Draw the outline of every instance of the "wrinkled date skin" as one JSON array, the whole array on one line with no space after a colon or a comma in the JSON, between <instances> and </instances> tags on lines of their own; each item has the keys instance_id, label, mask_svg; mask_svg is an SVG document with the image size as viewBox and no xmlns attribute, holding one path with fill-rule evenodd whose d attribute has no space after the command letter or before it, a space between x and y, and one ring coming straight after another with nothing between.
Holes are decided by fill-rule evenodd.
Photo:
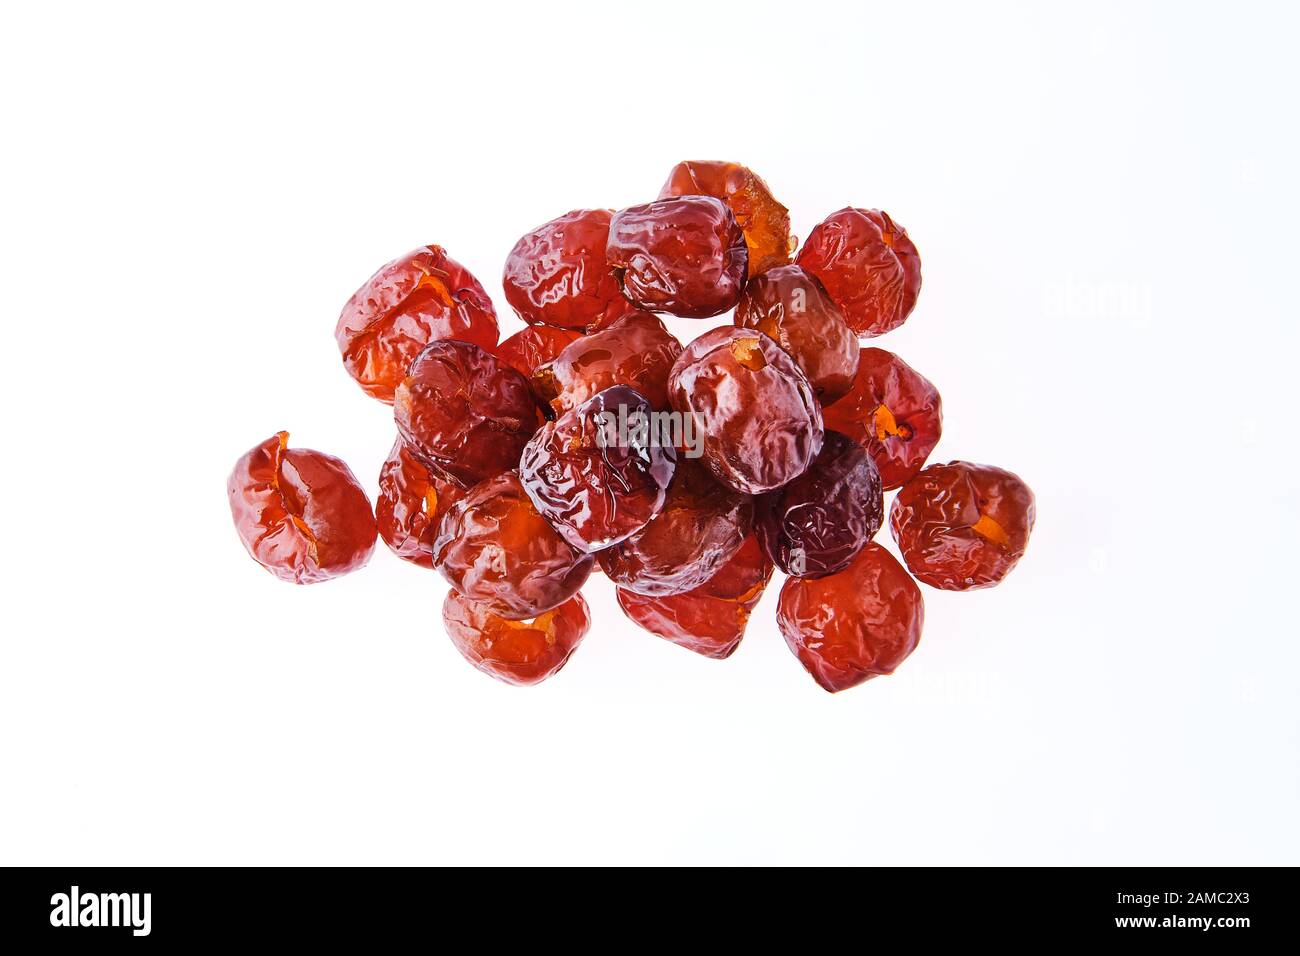
<instances>
[{"instance_id":1,"label":"wrinkled date skin","mask_svg":"<svg viewBox=\"0 0 1300 956\"><path fill-rule=\"evenodd\" d=\"M712 196L724 202L731 210L744 234L747 246L750 276L756 276L774 267L788 263L797 241L790 233L789 210L776 200L765 182L748 168L735 163L720 161L683 161L672 169L658 199L695 195Z\"/></svg>"},{"instance_id":2,"label":"wrinkled date skin","mask_svg":"<svg viewBox=\"0 0 1300 956\"><path fill-rule=\"evenodd\" d=\"M782 488L758 499L755 528L769 557L785 574L797 577L817 577L843 570L880 529L884 518L883 495L879 474L867 450L841 433L826 430L822 450L808 471Z\"/></svg>"},{"instance_id":3,"label":"wrinkled date skin","mask_svg":"<svg viewBox=\"0 0 1300 956\"><path fill-rule=\"evenodd\" d=\"M811 386L799 367L773 340L755 330L723 327L707 332L688 345L676 361L668 382L669 402L678 413L693 415L696 425L703 433L703 461L718 479L740 493L753 495L776 489L802 474L820 450L823 434L822 415Z\"/></svg>"},{"instance_id":4,"label":"wrinkled date skin","mask_svg":"<svg viewBox=\"0 0 1300 956\"><path fill-rule=\"evenodd\" d=\"M365 566L374 550L377 525L368 498L348 466L338 458L313 450L287 448L289 433L281 431L248 451L236 464L228 480L228 496L235 528L250 556L279 579L296 584L312 584L338 577Z\"/></svg>"},{"instance_id":5,"label":"wrinkled date skin","mask_svg":"<svg viewBox=\"0 0 1300 956\"><path fill-rule=\"evenodd\" d=\"M897 561L875 542L868 544L842 572L822 578L788 578L781 591L778 607L778 624L788 645L807 671L822 688L832 693L853 687L873 677L890 674L917 647L923 626L924 606L920 590Z\"/></svg>"},{"instance_id":6,"label":"wrinkled date skin","mask_svg":"<svg viewBox=\"0 0 1300 956\"><path fill-rule=\"evenodd\" d=\"M706 582L734 555L751 532L754 500L717 482L698 460L680 457L663 509L643 528L621 542L599 553L597 560L608 578L619 587L650 596L672 595L691 590Z\"/></svg>"},{"instance_id":7,"label":"wrinkled date skin","mask_svg":"<svg viewBox=\"0 0 1300 956\"><path fill-rule=\"evenodd\" d=\"M559 605L575 595L591 573L593 559L576 551L560 537L537 511L515 472L505 472L478 485L445 514L433 545L433 564L458 592L501 617L513 620L532 618Z\"/></svg>"},{"instance_id":8,"label":"wrinkled date skin","mask_svg":"<svg viewBox=\"0 0 1300 956\"><path fill-rule=\"evenodd\" d=\"M458 341L433 342L418 355L395 393L394 416L400 435L412 453L435 473L466 488L516 466L521 449L538 426L537 406L526 378L477 345Z\"/></svg>"},{"instance_id":9,"label":"wrinkled date skin","mask_svg":"<svg viewBox=\"0 0 1300 956\"><path fill-rule=\"evenodd\" d=\"M1035 519L1035 500L1032 491L1018 476L999 468L960 461L929 466L900 489L891 509L891 531L910 570L918 580L938 589L961 591L995 586L1012 570L1024 554Z\"/></svg>"},{"instance_id":10,"label":"wrinkled date skin","mask_svg":"<svg viewBox=\"0 0 1300 956\"><path fill-rule=\"evenodd\" d=\"M478 670L505 683L519 686L536 684L554 675L564 666L589 629L590 615L585 600L578 594L554 608L527 620L510 620L496 615L486 606L469 600L453 590L448 593L443 606L443 619L448 634L457 650Z\"/></svg>"},{"instance_id":11,"label":"wrinkled date skin","mask_svg":"<svg viewBox=\"0 0 1300 956\"><path fill-rule=\"evenodd\" d=\"M641 309L692 318L708 318L734 307L746 282L747 258L745 238L731 211L720 200L706 196L687 196L631 207L613 215L606 257L629 300Z\"/></svg>"},{"instance_id":12,"label":"wrinkled date skin","mask_svg":"<svg viewBox=\"0 0 1300 956\"><path fill-rule=\"evenodd\" d=\"M642 528L662 510L675 469L676 455L674 447L656 445L648 431L628 430L626 435L619 434L618 421L648 420L652 408L644 397L627 386L612 386L542 427L524 448L519 465L520 480L537 509L569 544L583 553L591 553L622 541Z\"/></svg>"},{"instance_id":13,"label":"wrinkled date skin","mask_svg":"<svg viewBox=\"0 0 1300 956\"><path fill-rule=\"evenodd\" d=\"M528 378L539 367L555 359L565 347L582 337L580 332L543 325L533 325L521 330L503 340L492 350L498 359Z\"/></svg>"},{"instance_id":14,"label":"wrinkled date skin","mask_svg":"<svg viewBox=\"0 0 1300 956\"><path fill-rule=\"evenodd\" d=\"M737 305L733 319L735 326L759 330L774 340L794 359L811 383L822 405L827 406L850 391L858 364L859 346L857 337L838 308L815 278L795 264L777 267L751 278Z\"/></svg>"},{"instance_id":15,"label":"wrinkled date skin","mask_svg":"<svg viewBox=\"0 0 1300 956\"><path fill-rule=\"evenodd\" d=\"M685 593L659 597L646 596L623 588L617 589L617 600L628 618L651 633L709 658L725 659L735 651L743 637L752 611L761 598L774 569L755 537L751 534L727 563L703 585Z\"/></svg>"},{"instance_id":16,"label":"wrinkled date skin","mask_svg":"<svg viewBox=\"0 0 1300 956\"><path fill-rule=\"evenodd\" d=\"M436 477L408 451L399 437L381 469L379 479L379 494L375 506L375 515L380 536L397 557L427 568L432 568L432 547L442 518L452 505L464 495L464 491L457 486Z\"/></svg>"},{"instance_id":17,"label":"wrinkled date skin","mask_svg":"<svg viewBox=\"0 0 1300 956\"><path fill-rule=\"evenodd\" d=\"M851 328L861 337L875 337L903 325L915 305L921 285L921 269L919 256L907 233L882 211L850 208L835 212L811 231L797 257L797 263L818 278L833 300L838 304Z\"/></svg>"},{"instance_id":18,"label":"wrinkled date skin","mask_svg":"<svg viewBox=\"0 0 1300 956\"><path fill-rule=\"evenodd\" d=\"M898 488L919 471L942 435L942 403L937 388L894 354L879 348L862 348L852 389L846 396L824 411L825 426L842 432L866 447L878 467L885 490Z\"/></svg>"},{"instance_id":19,"label":"wrinkled date skin","mask_svg":"<svg viewBox=\"0 0 1300 956\"><path fill-rule=\"evenodd\" d=\"M556 417L613 385L626 385L641 393L656 410L667 408L667 378L682 347L657 316L638 311L615 322L607 328L587 335L566 347L551 361L536 368L531 377L532 386L539 399Z\"/></svg>"},{"instance_id":20,"label":"wrinkled date skin","mask_svg":"<svg viewBox=\"0 0 1300 956\"><path fill-rule=\"evenodd\" d=\"M498 341L498 322L491 302L478 280L437 245L430 245L416 250L384 266L352 296L342 310L335 332L347 371L369 395L391 405L397 387L415 356L432 341L451 339L469 341L490 350Z\"/></svg>"},{"instance_id":21,"label":"wrinkled date skin","mask_svg":"<svg viewBox=\"0 0 1300 956\"><path fill-rule=\"evenodd\" d=\"M606 258L612 210L573 210L533 230L520 239L507 257L503 279L506 299L525 322L581 331L603 325L633 310Z\"/></svg>"}]
</instances>

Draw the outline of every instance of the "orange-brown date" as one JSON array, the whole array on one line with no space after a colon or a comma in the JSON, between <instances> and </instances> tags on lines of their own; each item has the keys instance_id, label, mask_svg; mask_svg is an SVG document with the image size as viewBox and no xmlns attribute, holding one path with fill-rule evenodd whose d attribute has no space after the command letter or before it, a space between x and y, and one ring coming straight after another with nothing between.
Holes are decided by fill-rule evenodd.
<instances>
[{"instance_id":1,"label":"orange-brown date","mask_svg":"<svg viewBox=\"0 0 1300 956\"><path fill-rule=\"evenodd\" d=\"M608 578L618 587L654 597L690 591L707 581L736 553L752 529L753 500L718 482L698 460L680 457L662 509L650 522L625 540L598 553L598 563Z\"/></svg>"},{"instance_id":2,"label":"orange-brown date","mask_svg":"<svg viewBox=\"0 0 1300 956\"><path fill-rule=\"evenodd\" d=\"M605 209L573 211L539 226L521 238L509 253L504 270L503 284L507 300L525 322L577 330L602 326L635 309L623 293L606 257L612 211Z\"/></svg>"},{"instance_id":3,"label":"orange-brown date","mask_svg":"<svg viewBox=\"0 0 1300 956\"><path fill-rule=\"evenodd\" d=\"M823 406L830 405L849 391L858 365L859 344L855 334L845 321L841 312L816 279L796 264L775 267L750 279L737 305L733 319L735 326L757 329L778 343L795 361L806 375Z\"/></svg>"},{"instance_id":4,"label":"orange-brown date","mask_svg":"<svg viewBox=\"0 0 1300 956\"><path fill-rule=\"evenodd\" d=\"M441 341L430 344L417 356L395 394L394 417L399 433L413 455L437 474L466 488L516 466L521 450L538 425L537 405L526 378L479 346L459 341Z\"/></svg>"},{"instance_id":5,"label":"orange-brown date","mask_svg":"<svg viewBox=\"0 0 1300 956\"><path fill-rule=\"evenodd\" d=\"M836 574L818 578L788 578L781 590L778 608L778 625L790 649L815 681L825 690L836 693L876 676L890 674L915 648L921 636L925 610L920 590L899 563L881 546L873 542L864 547L849 566Z\"/></svg>"},{"instance_id":6,"label":"orange-brown date","mask_svg":"<svg viewBox=\"0 0 1300 956\"><path fill-rule=\"evenodd\" d=\"M554 675L564 666L589 629L590 619L588 607L579 593L559 605L529 619L513 620L496 615L485 605L474 602L452 590L446 596L443 607L444 625L456 649L478 670L505 683L519 686L536 684Z\"/></svg>"},{"instance_id":7,"label":"orange-brown date","mask_svg":"<svg viewBox=\"0 0 1300 956\"><path fill-rule=\"evenodd\" d=\"M236 530L251 557L279 579L296 584L317 583L349 573L367 564L376 540L376 523L368 498L348 466L338 458L313 450L288 448L288 433L283 430L250 450L238 460L228 480L228 498Z\"/></svg>"},{"instance_id":8,"label":"orange-brown date","mask_svg":"<svg viewBox=\"0 0 1300 956\"><path fill-rule=\"evenodd\" d=\"M917 250L905 231L882 211L848 207L831 215L811 231L797 257L797 263L818 278L830 296L842 310L849 325L859 336L870 337L881 335L902 325L914 308L921 285L921 266Z\"/></svg>"},{"instance_id":9,"label":"orange-brown date","mask_svg":"<svg viewBox=\"0 0 1300 956\"><path fill-rule=\"evenodd\" d=\"M490 350L497 342L499 332L494 308L483 288L471 273L447 255L443 247L432 245L420 248L383 266L352 296L342 310L335 333L347 371L369 395L387 403L393 402L394 392L415 356L432 341L451 339L469 341Z\"/></svg>"},{"instance_id":10,"label":"orange-brown date","mask_svg":"<svg viewBox=\"0 0 1300 956\"><path fill-rule=\"evenodd\" d=\"M593 563L591 556L579 553L560 537L536 509L513 470L481 482L445 514L433 544L432 563L458 592L502 617L515 620L530 618L559 605L575 595L589 576Z\"/></svg>"},{"instance_id":11,"label":"orange-brown date","mask_svg":"<svg viewBox=\"0 0 1300 956\"><path fill-rule=\"evenodd\" d=\"M900 489L891 509L891 530L909 570L919 581L939 589L960 591L995 586L1014 568L1024 554L1035 519L1035 500L1032 491L1019 477L1000 468L960 461L927 466Z\"/></svg>"},{"instance_id":12,"label":"orange-brown date","mask_svg":"<svg viewBox=\"0 0 1300 956\"><path fill-rule=\"evenodd\" d=\"M630 620L657 636L709 658L725 659L735 651L743 637L752 611L759 602L774 569L756 538L752 534L728 561L707 581L689 592L659 597L644 595L622 588L617 589L617 599L621 608Z\"/></svg>"},{"instance_id":13,"label":"orange-brown date","mask_svg":"<svg viewBox=\"0 0 1300 956\"><path fill-rule=\"evenodd\" d=\"M654 409L661 410L667 407L666 383L674 362L683 348L658 317L650 313L637 311L568 345L551 361L536 367L531 378L532 386L540 401L556 416L580 404L599 392L614 385L625 385L634 389L646 398Z\"/></svg>"},{"instance_id":14,"label":"orange-brown date","mask_svg":"<svg viewBox=\"0 0 1300 956\"><path fill-rule=\"evenodd\" d=\"M824 411L825 426L848 435L866 448L877 465L885 490L899 487L919 471L942 435L942 402L936 387L893 353L879 348L862 348L850 392Z\"/></svg>"},{"instance_id":15,"label":"orange-brown date","mask_svg":"<svg viewBox=\"0 0 1300 956\"><path fill-rule=\"evenodd\" d=\"M375 506L375 516L381 538L398 557L426 568L432 568L432 546L442 517L464 493L460 487L435 476L407 450L399 437L381 469L379 479L379 494Z\"/></svg>"},{"instance_id":16,"label":"orange-brown date","mask_svg":"<svg viewBox=\"0 0 1300 956\"><path fill-rule=\"evenodd\" d=\"M732 211L745 237L748 253L750 276L756 276L774 267L788 263L797 241L790 233L790 219L788 209L775 199L766 183L749 169L736 163L720 161L683 161L674 167L659 195L660 199L690 195L706 195L722 200Z\"/></svg>"}]
</instances>

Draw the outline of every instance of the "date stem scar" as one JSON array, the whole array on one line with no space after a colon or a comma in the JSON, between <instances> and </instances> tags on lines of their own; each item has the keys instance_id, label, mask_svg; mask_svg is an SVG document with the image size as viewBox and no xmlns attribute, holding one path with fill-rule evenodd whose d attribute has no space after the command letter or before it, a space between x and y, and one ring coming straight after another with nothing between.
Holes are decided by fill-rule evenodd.
<instances>
[{"instance_id":1,"label":"date stem scar","mask_svg":"<svg viewBox=\"0 0 1300 956\"><path fill-rule=\"evenodd\" d=\"M985 538L1003 547L1008 547L1010 543L1010 538L1004 529L996 521L984 513L971 528L975 532Z\"/></svg>"},{"instance_id":2,"label":"date stem scar","mask_svg":"<svg viewBox=\"0 0 1300 956\"><path fill-rule=\"evenodd\" d=\"M882 441L890 437L898 437L909 441L913 434L913 429L905 423L900 424L896 420L891 410L883 403L876 407L872 415L875 434L878 440Z\"/></svg>"}]
</instances>

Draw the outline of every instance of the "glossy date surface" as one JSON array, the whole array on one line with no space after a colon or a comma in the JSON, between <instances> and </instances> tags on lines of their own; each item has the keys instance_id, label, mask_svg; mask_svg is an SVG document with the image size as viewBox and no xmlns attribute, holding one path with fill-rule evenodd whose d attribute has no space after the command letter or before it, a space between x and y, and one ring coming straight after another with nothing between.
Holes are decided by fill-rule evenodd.
<instances>
[{"instance_id":1,"label":"glossy date surface","mask_svg":"<svg viewBox=\"0 0 1300 956\"><path fill-rule=\"evenodd\" d=\"M652 408L643 396L627 386L612 386L544 425L523 449L519 467L520 480L538 510L570 545L587 554L620 542L644 527L663 507L676 465L675 448L656 444L648 432L619 433L618 421L647 420Z\"/></svg>"},{"instance_id":2,"label":"glossy date surface","mask_svg":"<svg viewBox=\"0 0 1300 956\"><path fill-rule=\"evenodd\" d=\"M399 432L411 453L435 473L466 488L516 466L521 449L538 426L537 406L526 378L479 346L459 341L441 341L430 344L416 358L395 393L394 418Z\"/></svg>"},{"instance_id":3,"label":"glossy date surface","mask_svg":"<svg viewBox=\"0 0 1300 956\"><path fill-rule=\"evenodd\" d=\"M525 322L576 330L583 330L605 324L635 309L623 293L606 257L612 211L605 209L574 210L530 231L515 244L506 261L503 284L507 300Z\"/></svg>"},{"instance_id":4,"label":"glossy date surface","mask_svg":"<svg viewBox=\"0 0 1300 956\"><path fill-rule=\"evenodd\" d=\"M536 684L554 675L565 665L588 631L590 624L589 610L581 594L576 594L560 605L526 620L511 620L493 613L487 606L471 601L453 590L448 592L443 604L443 621L448 634L457 650L478 670L505 683L519 686Z\"/></svg>"},{"instance_id":5,"label":"glossy date surface","mask_svg":"<svg viewBox=\"0 0 1300 956\"><path fill-rule=\"evenodd\" d=\"M677 412L692 415L703 436L703 460L717 479L743 494L758 494L780 487L804 472L821 448L823 432L822 415L811 385L797 365L774 341L756 330L728 327L712 329L689 344L675 362L668 383L669 402Z\"/></svg>"},{"instance_id":6,"label":"glossy date surface","mask_svg":"<svg viewBox=\"0 0 1300 956\"><path fill-rule=\"evenodd\" d=\"M1035 519L1035 496L1017 475L992 466L957 461L926 467L899 490L891 510L891 531L910 571L918 580L939 589L960 591L995 586L1014 568L1024 554Z\"/></svg>"},{"instance_id":7,"label":"glossy date surface","mask_svg":"<svg viewBox=\"0 0 1300 956\"><path fill-rule=\"evenodd\" d=\"M375 515L380 537L398 557L426 568L432 568L432 547L441 519L453 504L464 495L463 489L434 475L407 450L402 440L398 437L381 469L379 479L379 494L375 504Z\"/></svg>"},{"instance_id":8,"label":"glossy date surface","mask_svg":"<svg viewBox=\"0 0 1300 956\"><path fill-rule=\"evenodd\" d=\"M858 365L859 347L857 338L840 311L815 278L795 264L777 267L750 279L737 305L733 319L735 326L759 330L778 343L795 361L808 378L822 406L830 405L849 391Z\"/></svg>"},{"instance_id":9,"label":"glossy date surface","mask_svg":"<svg viewBox=\"0 0 1300 956\"><path fill-rule=\"evenodd\" d=\"M772 575L773 567L756 538L751 534L730 559L705 583L688 592L665 596L642 595L624 588L617 589L617 601L627 617L650 633L709 658L725 659L735 651L743 637L752 612L758 603Z\"/></svg>"},{"instance_id":10,"label":"glossy date surface","mask_svg":"<svg viewBox=\"0 0 1300 956\"><path fill-rule=\"evenodd\" d=\"M528 619L559 605L576 594L590 574L594 559L575 550L540 515L513 470L483 481L450 508L442 520L433 545L432 562L454 588L470 600L480 603L497 615L509 619Z\"/></svg>"},{"instance_id":11,"label":"glossy date surface","mask_svg":"<svg viewBox=\"0 0 1300 956\"><path fill-rule=\"evenodd\" d=\"M341 313L334 333L347 371L369 395L387 403L393 402L394 392L415 356L433 340L467 340L490 350L498 341L498 325L493 305L479 282L469 271L448 256L441 246L431 245L420 248L383 266L350 298Z\"/></svg>"},{"instance_id":12,"label":"glossy date surface","mask_svg":"<svg viewBox=\"0 0 1300 956\"><path fill-rule=\"evenodd\" d=\"M289 433L282 431L254 447L237 461L227 481L228 498L236 531L250 556L278 579L297 584L317 583L349 573L365 565L373 551L377 532L375 520L368 497L347 465L338 458L314 450L288 448Z\"/></svg>"},{"instance_id":13,"label":"glossy date surface","mask_svg":"<svg viewBox=\"0 0 1300 956\"><path fill-rule=\"evenodd\" d=\"M824 689L834 693L857 685L873 677L889 674L916 648L920 638L925 614L920 590L901 565L881 546L873 542L864 547L845 570L820 578L788 578L782 588L777 613L779 627L791 650L812 677Z\"/></svg>"},{"instance_id":14,"label":"glossy date surface","mask_svg":"<svg viewBox=\"0 0 1300 956\"><path fill-rule=\"evenodd\" d=\"M914 308L921 285L921 264L916 248L904 230L882 211L848 207L834 213L811 231L797 257L797 263L818 278L830 296L842 310L849 325L860 336L869 337L881 335L902 325Z\"/></svg>"},{"instance_id":15,"label":"glossy date surface","mask_svg":"<svg viewBox=\"0 0 1300 956\"><path fill-rule=\"evenodd\" d=\"M544 325L533 325L520 330L500 342L492 351L497 358L527 378L540 366L555 359L564 348L581 337L581 332Z\"/></svg>"},{"instance_id":16,"label":"glossy date surface","mask_svg":"<svg viewBox=\"0 0 1300 956\"><path fill-rule=\"evenodd\" d=\"M878 467L885 490L899 487L920 470L940 439L942 432L942 401L935 386L892 352L877 348L862 348L851 391L833 405L823 410L826 427L841 431L866 447Z\"/></svg>"},{"instance_id":17,"label":"glossy date surface","mask_svg":"<svg viewBox=\"0 0 1300 956\"><path fill-rule=\"evenodd\" d=\"M724 202L731 210L746 239L750 276L756 276L774 267L788 263L797 241L790 233L790 219L788 209L777 201L762 178L740 164L722 161L683 161L673 168L660 194L660 199L690 195L712 196Z\"/></svg>"},{"instance_id":18,"label":"glossy date surface","mask_svg":"<svg viewBox=\"0 0 1300 956\"><path fill-rule=\"evenodd\" d=\"M731 211L721 200L705 196L684 196L631 207L613 215L606 256L628 299L640 309L702 319L719 314L735 306L747 277L747 251L744 236Z\"/></svg>"}]
</instances>

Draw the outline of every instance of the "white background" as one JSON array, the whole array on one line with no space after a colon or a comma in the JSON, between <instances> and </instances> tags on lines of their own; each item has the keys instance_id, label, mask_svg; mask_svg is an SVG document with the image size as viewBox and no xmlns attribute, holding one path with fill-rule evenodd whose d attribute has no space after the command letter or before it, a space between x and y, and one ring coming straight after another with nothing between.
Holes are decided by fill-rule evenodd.
<instances>
[{"instance_id":1,"label":"white background","mask_svg":"<svg viewBox=\"0 0 1300 956\"><path fill-rule=\"evenodd\" d=\"M1026 5L692 4L365 5L13 6L0 16L4 304L3 633L0 662L0 862L35 864L314 863L1300 863L1298 726L1296 353L1296 14L1282 5ZM236 457L277 430L347 460L371 491L394 434L388 408L365 397L343 372L331 332L341 303L383 261L436 241L478 274L504 314L499 268L518 235L569 208L646 202L681 158L731 158L757 169L791 210L798 235L845 204L884 207L908 229L922 253L925 287L909 324L881 340L939 385L948 415L936 459L968 458L1014 469L1037 491L1039 521L1025 561L1000 588L968 595L926 591L926 635L897 674L832 697L814 686L773 625L777 586L769 589L736 656L722 663L699 658L627 624L600 577L585 589L597 623L564 672L532 690L501 686L464 664L441 630L442 579L378 549L366 570L330 584L295 589L249 561L231 526L223 483ZM719 323L672 322L686 338Z\"/></svg>"}]
</instances>

